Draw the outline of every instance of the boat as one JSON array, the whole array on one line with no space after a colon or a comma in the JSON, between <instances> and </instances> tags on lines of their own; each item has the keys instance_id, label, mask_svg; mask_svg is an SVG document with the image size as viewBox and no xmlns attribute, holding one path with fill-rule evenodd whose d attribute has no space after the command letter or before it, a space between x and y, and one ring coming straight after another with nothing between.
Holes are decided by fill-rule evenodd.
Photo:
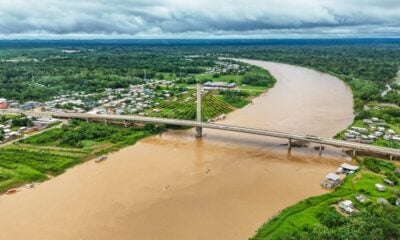
<instances>
[{"instance_id":1,"label":"boat","mask_svg":"<svg viewBox=\"0 0 400 240\"><path fill-rule=\"evenodd\" d=\"M107 156L106 155L102 155L102 156L96 158L95 161L95 162L99 162L103 161L107 159Z\"/></svg>"},{"instance_id":2,"label":"boat","mask_svg":"<svg viewBox=\"0 0 400 240\"><path fill-rule=\"evenodd\" d=\"M6 194L13 194L17 192L17 189L14 188L12 189L7 190Z\"/></svg>"}]
</instances>

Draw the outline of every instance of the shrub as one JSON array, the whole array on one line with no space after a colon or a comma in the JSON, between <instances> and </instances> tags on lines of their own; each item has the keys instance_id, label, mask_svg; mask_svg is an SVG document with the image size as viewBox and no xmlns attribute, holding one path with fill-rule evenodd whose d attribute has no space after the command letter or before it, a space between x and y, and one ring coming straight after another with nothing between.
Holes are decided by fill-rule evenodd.
<instances>
[{"instance_id":1,"label":"shrub","mask_svg":"<svg viewBox=\"0 0 400 240\"><path fill-rule=\"evenodd\" d=\"M378 173L381 171L380 166L379 168L379 163L377 159L371 157L367 157L363 162L363 163L367 169L373 172Z\"/></svg>"}]
</instances>

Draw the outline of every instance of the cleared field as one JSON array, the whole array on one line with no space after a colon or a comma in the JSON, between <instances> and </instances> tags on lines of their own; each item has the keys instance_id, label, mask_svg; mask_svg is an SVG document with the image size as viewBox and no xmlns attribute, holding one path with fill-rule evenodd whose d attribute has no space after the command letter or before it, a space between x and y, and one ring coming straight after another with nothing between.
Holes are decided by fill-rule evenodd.
<instances>
[{"instance_id":1,"label":"cleared field","mask_svg":"<svg viewBox=\"0 0 400 240\"><path fill-rule=\"evenodd\" d=\"M157 117L170 118L192 120L196 119L196 108L197 104L196 99L196 94L194 90L189 90L188 92L177 96L170 100L164 100L158 107L158 112L149 109L146 113L150 116ZM234 110L235 108L221 99L219 96L215 96L211 93L207 93L202 95L202 120L205 121L219 115L228 113Z\"/></svg>"}]
</instances>

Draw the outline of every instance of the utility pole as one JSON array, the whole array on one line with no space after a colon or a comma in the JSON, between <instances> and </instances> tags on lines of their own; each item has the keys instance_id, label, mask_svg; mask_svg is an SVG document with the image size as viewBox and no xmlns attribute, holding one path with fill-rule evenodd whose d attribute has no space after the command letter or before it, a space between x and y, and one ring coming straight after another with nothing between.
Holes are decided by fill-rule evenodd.
<instances>
[{"instance_id":1,"label":"utility pole","mask_svg":"<svg viewBox=\"0 0 400 240\"><path fill-rule=\"evenodd\" d=\"M201 84L199 83L197 83L197 110L196 119L198 123L200 123L202 122L201 111ZM196 136L197 138L201 138L202 136L202 127L198 127L200 126L196 127Z\"/></svg>"}]
</instances>

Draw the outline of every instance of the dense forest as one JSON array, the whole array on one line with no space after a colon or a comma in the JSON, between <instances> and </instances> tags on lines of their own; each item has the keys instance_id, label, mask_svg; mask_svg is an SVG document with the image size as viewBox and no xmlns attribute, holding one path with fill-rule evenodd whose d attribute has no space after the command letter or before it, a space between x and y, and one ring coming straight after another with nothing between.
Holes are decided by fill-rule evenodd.
<instances>
[{"instance_id":1,"label":"dense forest","mask_svg":"<svg viewBox=\"0 0 400 240\"><path fill-rule=\"evenodd\" d=\"M352 87L356 103L356 108L360 109L362 101L379 101L400 104L400 94L395 91L390 92L382 97L382 93L386 88L386 83L394 89L400 90L400 84L394 82L399 70L400 62L400 45L378 45L372 44L366 45L349 46L345 45L319 46L265 46L243 47L235 49L232 53L233 56L266 60L287 63L309 67L328 73L332 74L347 82Z\"/></svg>"},{"instance_id":2,"label":"dense forest","mask_svg":"<svg viewBox=\"0 0 400 240\"><path fill-rule=\"evenodd\" d=\"M144 41L132 42L128 41L72 42L67 41L53 42L24 42L20 43L0 42L0 96L21 101L34 100L43 100L66 91L78 91L95 92L107 88L118 88L141 83L146 73L146 78L181 80L184 77L192 76L192 81L196 80L193 76L204 72L206 68L214 67L219 56L229 56L268 60L288 63L310 67L333 74L344 80L352 87L355 97L357 110L361 108L363 101L379 101L400 104L400 98L398 92L400 86L394 82L400 66L400 41L387 41L387 42L359 40L360 44L349 41L305 41L282 41L281 45L274 41L212 41L176 42L171 40L164 42ZM251 76L246 76L245 83L259 81ZM393 90L384 95L381 93L387 88L386 84L390 85Z\"/></svg>"},{"instance_id":3,"label":"dense forest","mask_svg":"<svg viewBox=\"0 0 400 240\"><path fill-rule=\"evenodd\" d=\"M184 60L184 54L173 48L166 48L150 47L146 48L111 46L98 46L94 48L79 48L79 52L71 53L62 52L62 48L58 49L38 48L8 49L1 49L0 54L0 83L2 87L0 91L0 96L21 101L34 100L43 100L67 91L76 91L95 92L109 88L119 88L141 83L146 73L146 78L164 79L172 75L178 75L183 76L203 72L203 67L210 67L214 65L212 58L206 57L193 58L189 60ZM171 74L169 76L163 74Z\"/></svg>"}]
</instances>

